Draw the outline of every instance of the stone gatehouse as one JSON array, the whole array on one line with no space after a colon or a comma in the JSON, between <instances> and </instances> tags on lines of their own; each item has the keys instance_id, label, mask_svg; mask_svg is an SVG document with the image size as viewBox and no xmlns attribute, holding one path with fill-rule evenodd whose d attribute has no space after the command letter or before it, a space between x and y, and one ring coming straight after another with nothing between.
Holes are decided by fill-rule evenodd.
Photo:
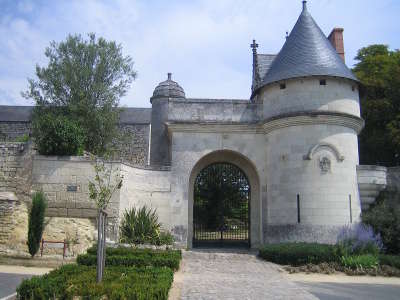
<instances>
[{"instance_id":1,"label":"stone gatehouse","mask_svg":"<svg viewBox=\"0 0 400 300\"><path fill-rule=\"evenodd\" d=\"M118 224L125 209L145 205L156 208L164 228L172 232L179 247L192 247L194 242L201 240L235 241L242 240L252 247L267 243L290 241L334 242L341 226L359 221L361 211L371 203L388 182L394 187L398 170L374 166L359 166L357 137L365 122L360 118L359 83L344 62L343 29L335 28L327 38L310 15L303 0L303 9L296 24L277 55L257 53L257 44L253 41L252 46L253 82L249 99L200 99L186 97L184 90L169 74L167 79L156 87L150 100L153 108L127 108L121 113L120 128L131 135L131 141L120 145L120 160L109 163L117 164L124 176L124 186L114 197L110 206L109 239L118 239ZM83 157L46 157L28 153L32 147L19 143L3 142L1 163L8 176L6 162L13 162L16 172L21 169L28 189L42 189L47 195L49 203L47 212L51 226L47 226L45 234L55 238L72 235L88 244L94 239L95 223L95 209L88 196L87 180L94 174L90 161ZM29 202L23 194L9 184L3 184L1 188L0 211L5 225L0 237L3 244L15 233L4 228L23 228L26 224L17 217L28 210L20 203ZM0 136L6 141L30 132L31 107L13 107L1 106L0 111ZM213 199L219 203L233 185L238 189L228 194L237 200L224 200L220 209L212 203L201 206L205 199ZM223 222L216 225L210 220L206 225L201 218L207 218L207 211ZM214 192L207 191L207 186L214 187ZM30 163L28 167L25 162L28 155ZM225 170L234 170L235 176ZM23 240L23 234L15 238ZM201 196L206 190L208 196Z\"/></svg>"}]
</instances>

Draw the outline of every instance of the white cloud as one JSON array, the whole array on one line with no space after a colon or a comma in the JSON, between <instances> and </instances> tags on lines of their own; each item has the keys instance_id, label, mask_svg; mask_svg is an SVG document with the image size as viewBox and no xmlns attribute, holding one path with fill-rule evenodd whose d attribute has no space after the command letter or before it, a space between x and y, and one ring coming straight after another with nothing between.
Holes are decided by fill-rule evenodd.
<instances>
[{"instance_id":1,"label":"white cloud","mask_svg":"<svg viewBox=\"0 0 400 300\"><path fill-rule=\"evenodd\" d=\"M260 45L259 51L263 53L277 53L284 42L285 30L291 30L301 10L301 1L226 0L172 1L80 1L76 0L53 2L47 1L34 5L29 1L18 1L15 10L9 9L0 17L0 36L5 37L0 43L0 103L32 104L20 97L20 91L27 86L26 78L34 76L34 67L36 63L45 64L44 50L51 40L59 41L64 39L68 33L83 33L93 32L108 39L115 40L123 45L124 53L132 56L139 76L121 103L128 106L150 106L149 98L158 82L165 80L167 72L173 72L173 78L181 84L188 97L235 98L249 98L251 75L251 52L248 46L254 37ZM343 26L345 30L345 44L348 62L352 64L352 58L360 47L377 42L390 44L394 49L399 47L399 28L396 24L400 8L396 0L368 1L320 0L322 1L309 1L309 9L326 34L335 26Z\"/></svg>"}]
</instances>

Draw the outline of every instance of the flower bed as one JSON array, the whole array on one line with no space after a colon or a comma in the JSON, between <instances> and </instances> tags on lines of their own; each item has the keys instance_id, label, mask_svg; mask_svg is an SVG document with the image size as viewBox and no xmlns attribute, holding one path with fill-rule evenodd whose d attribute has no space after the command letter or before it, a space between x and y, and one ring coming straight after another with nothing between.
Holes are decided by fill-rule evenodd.
<instances>
[{"instance_id":1,"label":"flower bed","mask_svg":"<svg viewBox=\"0 0 400 300\"><path fill-rule=\"evenodd\" d=\"M290 273L296 273L301 272L331 274L337 272L343 272L349 275L397 276L400 277L400 256L384 255L377 255L375 249L365 250L370 248L363 248L363 253L347 253L343 249L343 245L329 245L310 243L284 243L282 244L273 244L267 245L260 249L259 256L264 259L278 264L285 265L285 269Z\"/></svg>"}]
</instances>

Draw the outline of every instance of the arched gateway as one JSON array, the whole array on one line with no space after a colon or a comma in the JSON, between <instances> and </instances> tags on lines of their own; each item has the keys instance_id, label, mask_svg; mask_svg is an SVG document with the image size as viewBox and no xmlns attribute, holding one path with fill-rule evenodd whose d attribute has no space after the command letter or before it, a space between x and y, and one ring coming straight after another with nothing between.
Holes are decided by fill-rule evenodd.
<instances>
[{"instance_id":1,"label":"arched gateway","mask_svg":"<svg viewBox=\"0 0 400 300\"><path fill-rule=\"evenodd\" d=\"M193 246L249 246L249 221L251 189L249 181L246 175L240 168L233 164L224 162L210 164L200 171L196 178L194 185L193 224Z\"/></svg>"},{"instance_id":2,"label":"arched gateway","mask_svg":"<svg viewBox=\"0 0 400 300\"><path fill-rule=\"evenodd\" d=\"M259 181L256 169L249 159L238 152L226 150L218 150L210 153L201 158L193 167L190 178L189 191L189 234L188 238L189 246L198 247L202 246L221 247L255 247L260 243L261 209L259 185Z\"/></svg>"}]
</instances>

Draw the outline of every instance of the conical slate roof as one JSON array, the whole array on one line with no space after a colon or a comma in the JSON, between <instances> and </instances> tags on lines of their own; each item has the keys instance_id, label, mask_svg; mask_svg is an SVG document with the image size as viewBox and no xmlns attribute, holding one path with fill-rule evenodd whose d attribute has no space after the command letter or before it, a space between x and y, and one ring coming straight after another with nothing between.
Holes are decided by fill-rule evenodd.
<instances>
[{"instance_id":1,"label":"conical slate roof","mask_svg":"<svg viewBox=\"0 0 400 300\"><path fill-rule=\"evenodd\" d=\"M357 81L356 78L346 65L307 10L306 1L303 1L303 10L297 22L278 55L273 62L269 70L263 79L261 86L287 79L299 77L314 76L332 76L346 78Z\"/></svg>"}]
</instances>

